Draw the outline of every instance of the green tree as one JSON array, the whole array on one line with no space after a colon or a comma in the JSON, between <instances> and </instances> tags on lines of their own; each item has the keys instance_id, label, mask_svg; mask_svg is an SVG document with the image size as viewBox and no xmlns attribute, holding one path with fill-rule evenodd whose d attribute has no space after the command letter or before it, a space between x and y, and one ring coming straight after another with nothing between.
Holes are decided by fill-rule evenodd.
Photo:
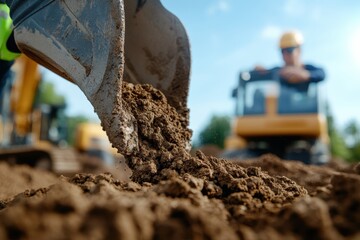
<instances>
[{"instance_id":1,"label":"green tree","mask_svg":"<svg viewBox=\"0 0 360 240\"><path fill-rule=\"evenodd\" d=\"M339 157L343 159L348 160L351 158L351 153L345 142L344 138L343 137L339 132L338 130L334 129L333 131L329 132L330 142L330 147L332 156Z\"/></svg>"},{"instance_id":2,"label":"green tree","mask_svg":"<svg viewBox=\"0 0 360 240\"><path fill-rule=\"evenodd\" d=\"M224 144L225 138L229 135L231 130L230 121L230 117L228 116L218 116L214 115L210 120L209 124L200 132L199 137L199 144L200 146L209 144L213 144L223 149L224 148Z\"/></svg>"},{"instance_id":3,"label":"green tree","mask_svg":"<svg viewBox=\"0 0 360 240\"><path fill-rule=\"evenodd\" d=\"M38 94L37 103L40 104L59 105L63 105L67 102L65 102L65 97L57 93L54 84L43 80L42 80L38 89Z\"/></svg>"},{"instance_id":4,"label":"green tree","mask_svg":"<svg viewBox=\"0 0 360 240\"><path fill-rule=\"evenodd\" d=\"M340 157L340 158L348 160L351 156L350 150L348 148L345 141L343 136L339 130L336 127L335 121L333 116L330 110L329 106L327 106L326 111L327 120L328 126L328 130L330 141L330 148L332 156Z\"/></svg>"},{"instance_id":5,"label":"green tree","mask_svg":"<svg viewBox=\"0 0 360 240\"><path fill-rule=\"evenodd\" d=\"M350 161L353 162L360 162L360 142L358 142L350 148L351 154L351 156Z\"/></svg>"},{"instance_id":6,"label":"green tree","mask_svg":"<svg viewBox=\"0 0 360 240\"><path fill-rule=\"evenodd\" d=\"M66 105L66 101L65 97L58 93L53 83L42 80L40 83L38 90L36 103L38 105L43 104L55 106L62 106ZM78 124L90 121L87 117L81 115L75 116L67 116L66 113L63 118L57 120L65 121L65 130L64 128L66 138L66 142L71 145L74 145L76 131Z\"/></svg>"},{"instance_id":7,"label":"green tree","mask_svg":"<svg viewBox=\"0 0 360 240\"><path fill-rule=\"evenodd\" d=\"M89 120L87 117L79 115L80 116L75 116L67 117L67 140L68 144L73 145L74 145L75 141L75 137L76 131L78 124L86 122L90 121Z\"/></svg>"},{"instance_id":8,"label":"green tree","mask_svg":"<svg viewBox=\"0 0 360 240\"><path fill-rule=\"evenodd\" d=\"M360 134L358 125L356 121L355 120L351 120L346 126L344 131L346 139L348 140L350 145L353 145L360 141Z\"/></svg>"},{"instance_id":9,"label":"green tree","mask_svg":"<svg viewBox=\"0 0 360 240\"><path fill-rule=\"evenodd\" d=\"M358 124L355 120L351 120L345 127L344 132L344 136L347 141L347 144L350 151L350 156L348 160L352 161L352 162L356 161L360 161L360 132Z\"/></svg>"}]
</instances>

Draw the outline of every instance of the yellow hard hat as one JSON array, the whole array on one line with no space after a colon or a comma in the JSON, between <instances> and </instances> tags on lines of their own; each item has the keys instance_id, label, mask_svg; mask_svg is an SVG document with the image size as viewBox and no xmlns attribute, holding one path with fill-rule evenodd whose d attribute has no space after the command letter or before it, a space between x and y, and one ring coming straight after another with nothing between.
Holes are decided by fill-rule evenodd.
<instances>
[{"instance_id":1,"label":"yellow hard hat","mask_svg":"<svg viewBox=\"0 0 360 240\"><path fill-rule=\"evenodd\" d=\"M281 37L279 42L279 46L282 50L284 48L295 47L299 46L303 44L303 37L301 33L297 31L288 31L290 32L285 32Z\"/></svg>"}]
</instances>

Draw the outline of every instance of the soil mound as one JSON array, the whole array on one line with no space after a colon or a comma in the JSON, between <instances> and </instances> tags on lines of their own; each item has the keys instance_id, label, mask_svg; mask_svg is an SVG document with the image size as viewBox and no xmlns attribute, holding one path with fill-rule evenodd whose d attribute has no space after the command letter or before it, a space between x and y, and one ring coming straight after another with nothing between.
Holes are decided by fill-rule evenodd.
<instances>
[{"instance_id":1,"label":"soil mound","mask_svg":"<svg viewBox=\"0 0 360 240\"><path fill-rule=\"evenodd\" d=\"M360 177L356 174L338 172L330 168L308 166L293 162L285 162L268 155L251 162L231 162L206 155L199 151L193 156L188 152L191 132L187 127L187 120L170 107L162 93L147 85L138 85L124 84L123 97L136 119L139 137L139 151L130 156L126 156L126 160L133 173L130 182L123 182L109 174L78 174L69 178L61 177L56 184L49 183L45 188L34 188L13 196L8 196L2 200L0 215L0 239L355 239L360 237L360 217L359 213L360 199Z\"/></svg>"},{"instance_id":2,"label":"soil mound","mask_svg":"<svg viewBox=\"0 0 360 240\"><path fill-rule=\"evenodd\" d=\"M12 166L3 162L0 162L0 200L5 199L25 191L26 190L31 188L35 189L50 186L48 185L54 184L58 181L58 177L51 173L31 168L25 165L19 166Z\"/></svg>"}]
</instances>

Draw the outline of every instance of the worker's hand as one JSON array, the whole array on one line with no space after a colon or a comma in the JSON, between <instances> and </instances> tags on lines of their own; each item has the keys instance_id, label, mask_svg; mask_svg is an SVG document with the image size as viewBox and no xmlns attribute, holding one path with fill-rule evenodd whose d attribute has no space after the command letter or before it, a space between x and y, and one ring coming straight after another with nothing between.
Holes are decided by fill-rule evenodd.
<instances>
[{"instance_id":1,"label":"worker's hand","mask_svg":"<svg viewBox=\"0 0 360 240\"><path fill-rule=\"evenodd\" d=\"M266 71L266 68L260 65L255 65L254 70L257 71Z\"/></svg>"},{"instance_id":2,"label":"worker's hand","mask_svg":"<svg viewBox=\"0 0 360 240\"><path fill-rule=\"evenodd\" d=\"M302 68L293 66L288 66L283 68L280 71L280 76L290 83L298 83L305 82L309 81L310 77L310 72Z\"/></svg>"},{"instance_id":3,"label":"worker's hand","mask_svg":"<svg viewBox=\"0 0 360 240\"><path fill-rule=\"evenodd\" d=\"M267 69L264 67L260 65L255 65L254 70L255 71L262 73L266 73Z\"/></svg>"}]
</instances>

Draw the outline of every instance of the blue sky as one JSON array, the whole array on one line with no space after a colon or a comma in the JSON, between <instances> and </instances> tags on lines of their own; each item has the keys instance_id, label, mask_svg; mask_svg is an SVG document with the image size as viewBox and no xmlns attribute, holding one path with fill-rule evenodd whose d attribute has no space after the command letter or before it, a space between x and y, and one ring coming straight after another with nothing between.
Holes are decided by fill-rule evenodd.
<instances>
[{"instance_id":1,"label":"blue sky","mask_svg":"<svg viewBox=\"0 0 360 240\"><path fill-rule=\"evenodd\" d=\"M236 0L162 0L164 6L179 17L186 29L190 39L192 59L191 81L189 98L190 116L190 127L194 132L195 138L207 123L213 114L225 114L232 115L234 111L234 101L230 96L231 90L235 87L239 72L243 70L249 70L255 65L262 65L266 67L271 67L283 64L278 49L278 38L284 30L297 29L303 33L305 40L303 48L303 59L305 63L310 63L323 67L327 74L324 93L327 98L338 125L342 126L351 119L355 119L360 123L360 114L358 104L360 100L360 1L354 0L343 1L337 0L256 0L250 1ZM80 90L75 86L47 71L45 78L54 82L60 93L68 98L69 106L68 113L72 115L83 114L96 119L93 109Z\"/></svg>"}]
</instances>

